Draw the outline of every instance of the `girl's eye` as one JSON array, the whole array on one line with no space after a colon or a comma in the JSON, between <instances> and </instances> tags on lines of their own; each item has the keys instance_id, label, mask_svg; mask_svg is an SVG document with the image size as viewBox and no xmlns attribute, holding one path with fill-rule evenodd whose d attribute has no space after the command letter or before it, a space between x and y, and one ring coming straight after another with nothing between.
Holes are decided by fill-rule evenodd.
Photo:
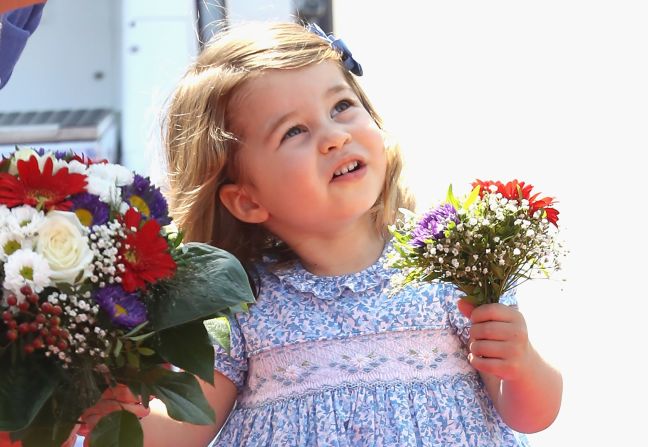
<instances>
[{"instance_id":1,"label":"girl's eye","mask_svg":"<svg viewBox=\"0 0 648 447\"><path fill-rule=\"evenodd\" d=\"M293 126L285 133L281 140L282 141L295 136L303 132L302 128L298 126Z\"/></svg>"},{"instance_id":2,"label":"girl's eye","mask_svg":"<svg viewBox=\"0 0 648 447\"><path fill-rule=\"evenodd\" d=\"M340 113L349 108L355 104L350 100L346 99L340 101L335 104L333 111L333 116L338 113Z\"/></svg>"}]
</instances>

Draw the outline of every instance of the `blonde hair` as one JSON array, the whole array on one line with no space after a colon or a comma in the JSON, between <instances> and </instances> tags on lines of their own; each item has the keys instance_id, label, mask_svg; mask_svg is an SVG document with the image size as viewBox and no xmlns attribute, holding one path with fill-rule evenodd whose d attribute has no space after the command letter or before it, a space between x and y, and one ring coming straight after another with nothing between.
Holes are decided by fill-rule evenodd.
<instances>
[{"instance_id":1,"label":"blonde hair","mask_svg":"<svg viewBox=\"0 0 648 447\"><path fill-rule=\"evenodd\" d=\"M169 198L172 217L185 234L185 240L210 243L235 255L246 267L258 260L265 251L282 245L261 225L244 223L235 219L221 203L218 195L219 187L228 182L235 181L241 172L236 160L237 138L231 131L230 103L244 82L268 69L295 69L329 60L337 61L349 84L379 127L383 128L382 121L353 76L343 67L339 53L324 40L295 23L249 23L223 30L207 44L198 58L188 69L171 98L165 124L165 145L169 178ZM413 199L399 181L402 163L399 147L395 143L386 147L387 165L384 187L371 212L379 232L384 236L387 225L394 222L399 208L413 208Z\"/></svg>"}]
</instances>

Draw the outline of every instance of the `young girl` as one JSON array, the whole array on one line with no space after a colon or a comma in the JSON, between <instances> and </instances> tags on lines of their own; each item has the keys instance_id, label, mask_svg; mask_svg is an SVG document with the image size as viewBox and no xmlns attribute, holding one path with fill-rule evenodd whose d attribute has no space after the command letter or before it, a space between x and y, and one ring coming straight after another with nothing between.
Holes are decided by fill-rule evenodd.
<instances>
[{"instance_id":1,"label":"young girl","mask_svg":"<svg viewBox=\"0 0 648 447\"><path fill-rule=\"evenodd\" d=\"M209 428L181 424L162 417L155 409L143 420L147 445L205 445L218 433L215 446L527 446L523 432L536 432L549 426L559 411L562 390L561 375L546 363L530 345L523 317L513 305L493 304L472 309L450 285L436 284L407 288L390 295L390 278L395 272L384 266L390 244L386 227L396 219L398 208L414 205L399 182L401 163L398 147L386 143L381 120L354 77L361 69L344 44L295 24L245 25L222 33L206 47L177 88L169 108L167 143L171 206L188 240L209 242L235 254L247 267L258 294L257 303L231 319L231 351L216 347L215 387L204 386L217 415L217 423Z\"/></svg>"}]
</instances>

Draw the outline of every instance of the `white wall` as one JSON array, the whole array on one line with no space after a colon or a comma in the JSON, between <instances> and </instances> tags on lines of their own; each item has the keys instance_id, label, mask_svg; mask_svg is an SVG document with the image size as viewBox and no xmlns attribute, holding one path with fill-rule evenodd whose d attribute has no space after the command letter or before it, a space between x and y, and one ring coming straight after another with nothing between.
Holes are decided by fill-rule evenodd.
<instances>
[{"instance_id":1,"label":"white wall","mask_svg":"<svg viewBox=\"0 0 648 447\"><path fill-rule=\"evenodd\" d=\"M290 20L293 12L293 5L292 0L228 0L226 2L228 18L232 21L267 20Z\"/></svg>"},{"instance_id":2,"label":"white wall","mask_svg":"<svg viewBox=\"0 0 648 447\"><path fill-rule=\"evenodd\" d=\"M402 142L409 165L408 176L422 206L444 197L448 183L465 192L474 178L507 180L517 177L558 198L562 235L571 251L562 274L566 282L540 280L523 286L519 293L533 343L564 373L565 387L562 411L553 427L530 437L533 447L634 445L645 436L646 371L637 365L645 357L644 322L648 305L648 292L645 286L647 211L644 203L646 162L639 162L648 150L648 7L638 1L581 1L569 0L537 2L498 1L426 2L410 0L391 2L359 0L334 2L335 32L346 41L365 69L364 84L390 130Z\"/></svg>"},{"instance_id":3,"label":"white wall","mask_svg":"<svg viewBox=\"0 0 648 447\"><path fill-rule=\"evenodd\" d=\"M40 24L29 40L8 83L0 92L0 112L17 111L75 109L82 108L119 108L119 89L118 29L117 8L114 0L49 0L45 6ZM97 73L104 75L101 79L94 78Z\"/></svg>"},{"instance_id":4,"label":"white wall","mask_svg":"<svg viewBox=\"0 0 648 447\"><path fill-rule=\"evenodd\" d=\"M122 86L120 91L122 108L122 164L144 175L152 175L157 181L159 173L157 167L161 144L161 111L187 66L198 53L198 39L196 29L196 17L195 3L191 0L140 0L136 2L129 0L122 0L120 54L122 62L121 78Z\"/></svg>"}]
</instances>

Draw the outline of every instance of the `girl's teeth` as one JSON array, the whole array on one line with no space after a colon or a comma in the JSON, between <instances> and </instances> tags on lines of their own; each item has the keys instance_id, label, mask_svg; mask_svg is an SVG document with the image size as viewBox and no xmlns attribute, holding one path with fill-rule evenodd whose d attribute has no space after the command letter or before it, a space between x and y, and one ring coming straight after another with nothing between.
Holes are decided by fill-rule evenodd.
<instances>
[{"instance_id":1,"label":"girl's teeth","mask_svg":"<svg viewBox=\"0 0 648 447\"><path fill-rule=\"evenodd\" d=\"M358 163L359 162L355 161L337 171L333 172L335 176L339 176L345 174L354 169L358 166Z\"/></svg>"}]
</instances>

